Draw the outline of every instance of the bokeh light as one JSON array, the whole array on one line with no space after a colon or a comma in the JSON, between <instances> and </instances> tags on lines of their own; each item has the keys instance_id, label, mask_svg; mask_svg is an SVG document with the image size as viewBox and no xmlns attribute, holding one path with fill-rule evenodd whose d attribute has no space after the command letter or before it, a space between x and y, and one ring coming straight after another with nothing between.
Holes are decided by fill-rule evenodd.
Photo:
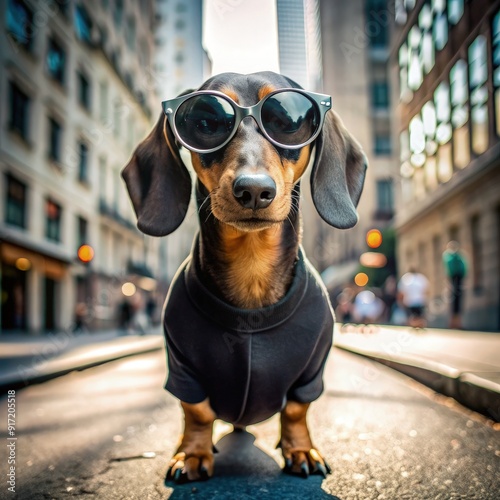
<instances>
[{"instance_id":1,"label":"bokeh light","mask_svg":"<svg viewBox=\"0 0 500 500\"><path fill-rule=\"evenodd\" d=\"M366 273L360 272L354 277L354 281L356 285L361 287L366 286L369 280L368 276Z\"/></svg>"},{"instance_id":2,"label":"bokeh light","mask_svg":"<svg viewBox=\"0 0 500 500\"><path fill-rule=\"evenodd\" d=\"M129 282L127 282L123 284L121 289L124 296L130 297L133 296L136 292L136 287L133 283Z\"/></svg>"},{"instance_id":3,"label":"bokeh light","mask_svg":"<svg viewBox=\"0 0 500 500\"><path fill-rule=\"evenodd\" d=\"M19 270L24 271L28 271L31 267L31 263L29 259L22 257L18 258L15 262L15 267Z\"/></svg>"},{"instance_id":4,"label":"bokeh light","mask_svg":"<svg viewBox=\"0 0 500 500\"><path fill-rule=\"evenodd\" d=\"M78 257L80 261L84 263L88 263L91 262L94 256L94 252L93 248L89 245L88 244L84 244L79 247L79 248L77 252Z\"/></svg>"},{"instance_id":5,"label":"bokeh light","mask_svg":"<svg viewBox=\"0 0 500 500\"><path fill-rule=\"evenodd\" d=\"M382 241L382 236L381 232L377 229L372 229L367 232L366 239L367 245L371 248L377 248L381 245Z\"/></svg>"}]
</instances>

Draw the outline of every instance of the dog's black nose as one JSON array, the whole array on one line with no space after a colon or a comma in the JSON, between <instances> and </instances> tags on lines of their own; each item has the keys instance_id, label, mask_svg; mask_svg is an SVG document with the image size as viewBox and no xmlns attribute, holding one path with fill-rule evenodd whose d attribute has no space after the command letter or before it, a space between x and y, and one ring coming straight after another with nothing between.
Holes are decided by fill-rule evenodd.
<instances>
[{"instance_id":1,"label":"dog's black nose","mask_svg":"<svg viewBox=\"0 0 500 500\"><path fill-rule=\"evenodd\" d=\"M270 176L263 174L256 174L254 175L241 175L236 178L233 184L233 192L234 196L241 205L246 208L257 209L267 208L272 202L276 195L276 185L274 181Z\"/></svg>"}]
</instances>

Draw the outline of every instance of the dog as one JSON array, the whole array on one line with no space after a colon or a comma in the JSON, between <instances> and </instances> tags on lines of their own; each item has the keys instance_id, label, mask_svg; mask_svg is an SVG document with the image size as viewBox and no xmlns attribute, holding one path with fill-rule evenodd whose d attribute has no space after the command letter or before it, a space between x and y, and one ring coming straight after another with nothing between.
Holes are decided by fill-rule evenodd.
<instances>
[{"instance_id":1,"label":"dog","mask_svg":"<svg viewBox=\"0 0 500 500\"><path fill-rule=\"evenodd\" d=\"M180 146L189 149L195 174L200 228L190 257L181 267L171 284L164 309L164 325L168 358L168 376L165 388L180 400L185 417L184 432L166 476L178 483L206 479L213 475L214 464L212 430L216 417L231 423L238 429L264 420L279 412L281 420L280 445L285 463L284 472L305 476L330 472L328 465L313 445L305 418L310 405L323 391L322 373L332 342L334 315L325 289L301 248L300 180L311 160L311 193L317 212L329 225L342 229L353 227L358 219L356 209L363 187L367 161L359 143L347 132L338 116L331 109L331 97L306 91L287 77L271 72L248 74L225 73L208 79L199 89L162 103L163 111L153 131L137 147L122 174L136 214L138 228L147 235L162 236L172 233L183 221L192 195L191 177L180 156Z\"/></svg>"}]
</instances>

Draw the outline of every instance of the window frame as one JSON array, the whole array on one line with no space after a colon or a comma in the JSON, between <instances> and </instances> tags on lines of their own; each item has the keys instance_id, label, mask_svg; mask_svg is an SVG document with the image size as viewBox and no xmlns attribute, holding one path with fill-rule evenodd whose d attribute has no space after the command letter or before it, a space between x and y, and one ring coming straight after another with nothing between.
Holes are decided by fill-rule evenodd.
<instances>
[{"instance_id":1,"label":"window frame","mask_svg":"<svg viewBox=\"0 0 500 500\"><path fill-rule=\"evenodd\" d=\"M16 134L28 143L30 132L30 113L32 100L28 93L24 91L16 81L10 79L9 84L9 110L8 127L10 131Z\"/></svg>"},{"instance_id":2,"label":"window frame","mask_svg":"<svg viewBox=\"0 0 500 500\"><path fill-rule=\"evenodd\" d=\"M61 205L56 202L52 197L46 197L45 200L45 238L49 241L57 243L61 243L62 239L62 233L61 229L62 223L62 209ZM56 211L56 216L52 217L50 213L51 209Z\"/></svg>"},{"instance_id":3,"label":"window frame","mask_svg":"<svg viewBox=\"0 0 500 500\"><path fill-rule=\"evenodd\" d=\"M48 38L48 42L46 55L45 62L46 70L49 77L54 81L63 86L65 85L66 75L66 51L62 43L54 36L50 35ZM53 70L51 67L49 60L51 52L59 52L58 56L60 56L62 60L60 64L60 68Z\"/></svg>"},{"instance_id":4,"label":"window frame","mask_svg":"<svg viewBox=\"0 0 500 500\"><path fill-rule=\"evenodd\" d=\"M26 184L10 173L5 173L5 209L4 222L8 225L22 229L27 229L27 199L28 187ZM17 188L23 193L17 200L12 195L12 191Z\"/></svg>"}]
</instances>

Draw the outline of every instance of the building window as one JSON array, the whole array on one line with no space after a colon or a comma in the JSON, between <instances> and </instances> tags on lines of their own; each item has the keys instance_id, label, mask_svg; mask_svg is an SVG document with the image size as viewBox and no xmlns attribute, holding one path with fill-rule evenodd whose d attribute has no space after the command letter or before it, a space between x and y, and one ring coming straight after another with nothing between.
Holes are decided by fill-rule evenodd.
<instances>
[{"instance_id":1,"label":"building window","mask_svg":"<svg viewBox=\"0 0 500 500\"><path fill-rule=\"evenodd\" d=\"M422 36L420 50L420 60L426 74L430 72L435 63L435 52L434 41L432 32L433 18L432 9L428 3L422 7L418 20L419 26L422 32Z\"/></svg>"},{"instance_id":2,"label":"building window","mask_svg":"<svg viewBox=\"0 0 500 500\"><path fill-rule=\"evenodd\" d=\"M90 111L91 101L91 93L90 84L88 78L81 72L77 72L78 92L78 101L86 110Z\"/></svg>"},{"instance_id":3,"label":"building window","mask_svg":"<svg viewBox=\"0 0 500 500\"><path fill-rule=\"evenodd\" d=\"M135 21L133 17L129 17L127 21L126 41L129 49L133 51L135 50L136 40L136 28Z\"/></svg>"},{"instance_id":4,"label":"building window","mask_svg":"<svg viewBox=\"0 0 500 500\"><path fill-rule=\"evenodd\" d=\"M9 125L9 129L19 134L24 140L28 140L29 116L30 98L14 83L10 81L10 102Z\"/></svg>"},{"instance_id":5,"label":"building window","mask_svg":"<svg viewBox=\"0 0 500 500\"><path fill-rule=\"evenodd\" d=\"M438 146L437 153L437 173L439 181L444 183L450 180L453 172L453 165L451 145L450 143L452 136L450 98L449 85L445 82L441 82L434 93L434 103L436 111L436 141Z\"/></svg>"},{"instance_id":6,"label":"building window","mask_svg":"<svg viewBox=\"0 0 500 500\"><path fill-rule=\"evenodd\" d=\"M26 227L26 185L7 173L6 180L6 199L5 222L8 224L25 229Z\"/></svg>"},{"instance_id":7,"label":"building window","mask_svg":"<svg viewBox=\"0 0 500 500\"><path fill-rule=\"evenodd\" d=\"M68 7L69 1L67 0L55 0L56 5L57 3L58 11L65 17L67 17L68 11Z\"/></svg>"},{"instance_id":8,"label":"building window","mask_svg":"<svg viewBox=\"0 0 500 500\"><path fill-rule=\"evenodd\" d=\"M46 238L51 241L60 242L61 240L61 207L51 199L47 199L45 205L46 227Z\"/></svg>"},{"instance_id":9,"label":"building window","mask_svg":"<svg viewBox=\"0 0 500 500\"><path fill-rule=\"evenodd\" d=\"M381 133L376 133L374 137L374 151L375 155L390 155L392 152L391 140L389 134Z\"/></svg>"},{"instance_id":10,"label":"building window","mask_svg":"<svg viewBox=\"0 0 500 500\"><path fill-rule=\"evenodd\" d=\"M423 122L420 116L418 115L411 120L409 125L410 141L411 161L412 165L416 167L422 167L425 161L425 135ZM423 161L421 158L423 155Z\"/></svg>"},{"instance_id":11,"label":"building window","mask_svg":"<svg viewBox=\"0 0 500 500\"><path fill-rule=\"evenodd\" d=\"M392 179L384 179L382 180L377 180L376 188L377 194L377 210L386 214L393 214L394 209L393 190L393 184Z\"/></svg>"},{"instance_id":12,"label":"building window","mask_svg":"<svg viewBox=\"0 0 500 500\"><path fill-rule=\"evenodd\" d=\"M408 102L412 99L412 94L409 88L408 83L408 61L409 54L408 47L405 43L400 47L398 56L399 64L399 70L400 92L400 100L404 102Z\"/></svg>"},{"instance_id":13,"label":"building window","mask_svg":"<svg viewBox=\"0 0 500 500\"><path fill-rule=\"evenodd\" d=\"M448 41L448 21L445 10L446 6L446 0L433 0L433 6L434 16L433 29L434 41L436 50L440 50L444 48Z\"/></svg>"},{"instance_id":14,"label":"building window","mask_svg":"<svg viewBox=\"0 0 500 500\"><path fill-rule=\"evenodd\" d=\"M115 5L113 14L113 18L115 25L116 28L119 29L121 28L123 17L123 0L115 0Z\"/></svg>"},{"instance_id":15,"label":"building window","mask_svg":"<svg viewBox=\"0 0 500 500\"><path fill-rule=\"evenodd\" d=\"M389 105L389 91L387 82L376 82L372 84L372 104L373 108L378 109L388 109Z\"/></svg>"},{"instance_id":16,"label":"building window","mask_svg":"<svg viewBox=\"0 0 500 500\"><path fill-rule=\"evenodd\" d=\"M54 39L50 37L48 45L47 60L46 58L47 68L48 72L51 77L62 85L64 84L65 66L65 53L63 49L59 43Z\"/></svg>"},{"instance_id":17,"label":"building window","mask_svg":"<svg viewBox=\"0 0 500 500\"><path fill-rule=\"evenodd\" d=\"M62 132L62 128L59 122L53 118L49 118L49 135L48 139L49 143L49 148L48 155L51 160L58 162L61 160L61 152Z\"/></svg>"},{"instance_id":18,"label":"building window","mask_svg":"<svg viewBox=\"0 0 500 500\"><path fill-rule=\"evenodd\" d=\"M463 60L459 60L453 67L450 72L451 109L451 120L453 128L454 164L459 168L463 168L469 164L470 160L469 131L467 123L469 119L468 102L467 63Z\"/></svg>"},{"instance_id":19,"label":"building window","mask_svg":"<svg viewBox=\"0 0 500 500\"><path fill-rule=\"evenodd\" d=\"M79 181L84 183L88 182L88 158L89 154L88 147L84 142L80 142L78 146L79 156L78 179Z\"/></svg>"},{"instance_id":20,"label":"building window","mask_svg":"<svg viewBox=\"0 0 500 500\"><path fill-rule=\"evenodd\" d=\"M78 4L75 8L74 20L75 32L77 37L82 41L89 44L91 43L91 39L92 23L90 16L85 8L82 4Z\"/></svg>"},{"instance_id":21,"label":"building window","mask_svg":"<svg viewBox=\"0 0 500 500\"><path fill-rule=\"evenodd\" d=\"M448 0L448 17L450 24L455 25L459 22L463 15L464 9L464 0Z\"/></svg>"},{"instance_id":22,"label":"building window","mask_svg":"<svg viewBox=\"0 0 500 500\"><path fill-rule=\"evenodd\" d=\"M500 137L500 10L495 16L493 20L492 31L492 41L493 77L494 93L495 113L495 117L496 121L495 126L496 132Z\"/></svg>"},{"instance_id":23,"label":"building window","mask_svg":"<svg viewBox=\"0 0 500 500\"><path fill-rule=\"evenodd\" d=\"M486 38L480 34L469 47L468 55L469 59L469 77L470 95L471 117L472 150L477 154L483 153L488 147L488 116L487 101L488 97L487 80L487 45Z\"/></svg>"},{"instance_id":24,"label":"building window","mask_svg":"<svg viewBox=\"0 0 500 500\"><path fill-rule=\"evenodd\" d=\"M20 45L29 51L32 49L33 43L33 38L35 30L33 23L33 13L30 8L26 5L24 1L18 0L8 0L7 11L7 30L16 44Z\"/></svg>"},{"instance_id":25,"label":"building window","mask_svg":"<svg viewBox=\"0 0 500 500\"><path fill-rule=\"evenodd\" d=\"M77 245L76 248L77 250L84 244L88 243L88 223L86 219L82 217L78 216L77 219L77 228L76 241Z\"/></svg>"},{"instance_id":26,"label":"building window","mask_svg":"<svg viewBox=\"0 0 500 500\"><path fill-rule=\"evenodd\" d=\"M178 19L175 23L175 28L177 31L181 31L185 29L186 24L184 20L182 19Z\"/></svg>"},{"instance_id":27,"label":"building window","mask_svg":"<svg viewBox=\"0 0 500 500\"><path fill-rule=\"evenodd\" d=\"M386 25L380 19L387 15L388 8L387 5L387 0L368 0L367 5L367 26L373 27L369 30L369 43L372 48L383 48L388 46L388 31Z\"/></svg>"},{"instance_id":28,"label":"building window","mask_svg":"<svg viewBox=\"0 0 500 500\"><path fill-rule=\"evenodd\" d=\"M408 35L408 85L411 90L416 90L421 86L423 79L422 65L420 59L420 48L422 36L420 29L416 26L413 26Z\"/></svg>"}]
</instances>

